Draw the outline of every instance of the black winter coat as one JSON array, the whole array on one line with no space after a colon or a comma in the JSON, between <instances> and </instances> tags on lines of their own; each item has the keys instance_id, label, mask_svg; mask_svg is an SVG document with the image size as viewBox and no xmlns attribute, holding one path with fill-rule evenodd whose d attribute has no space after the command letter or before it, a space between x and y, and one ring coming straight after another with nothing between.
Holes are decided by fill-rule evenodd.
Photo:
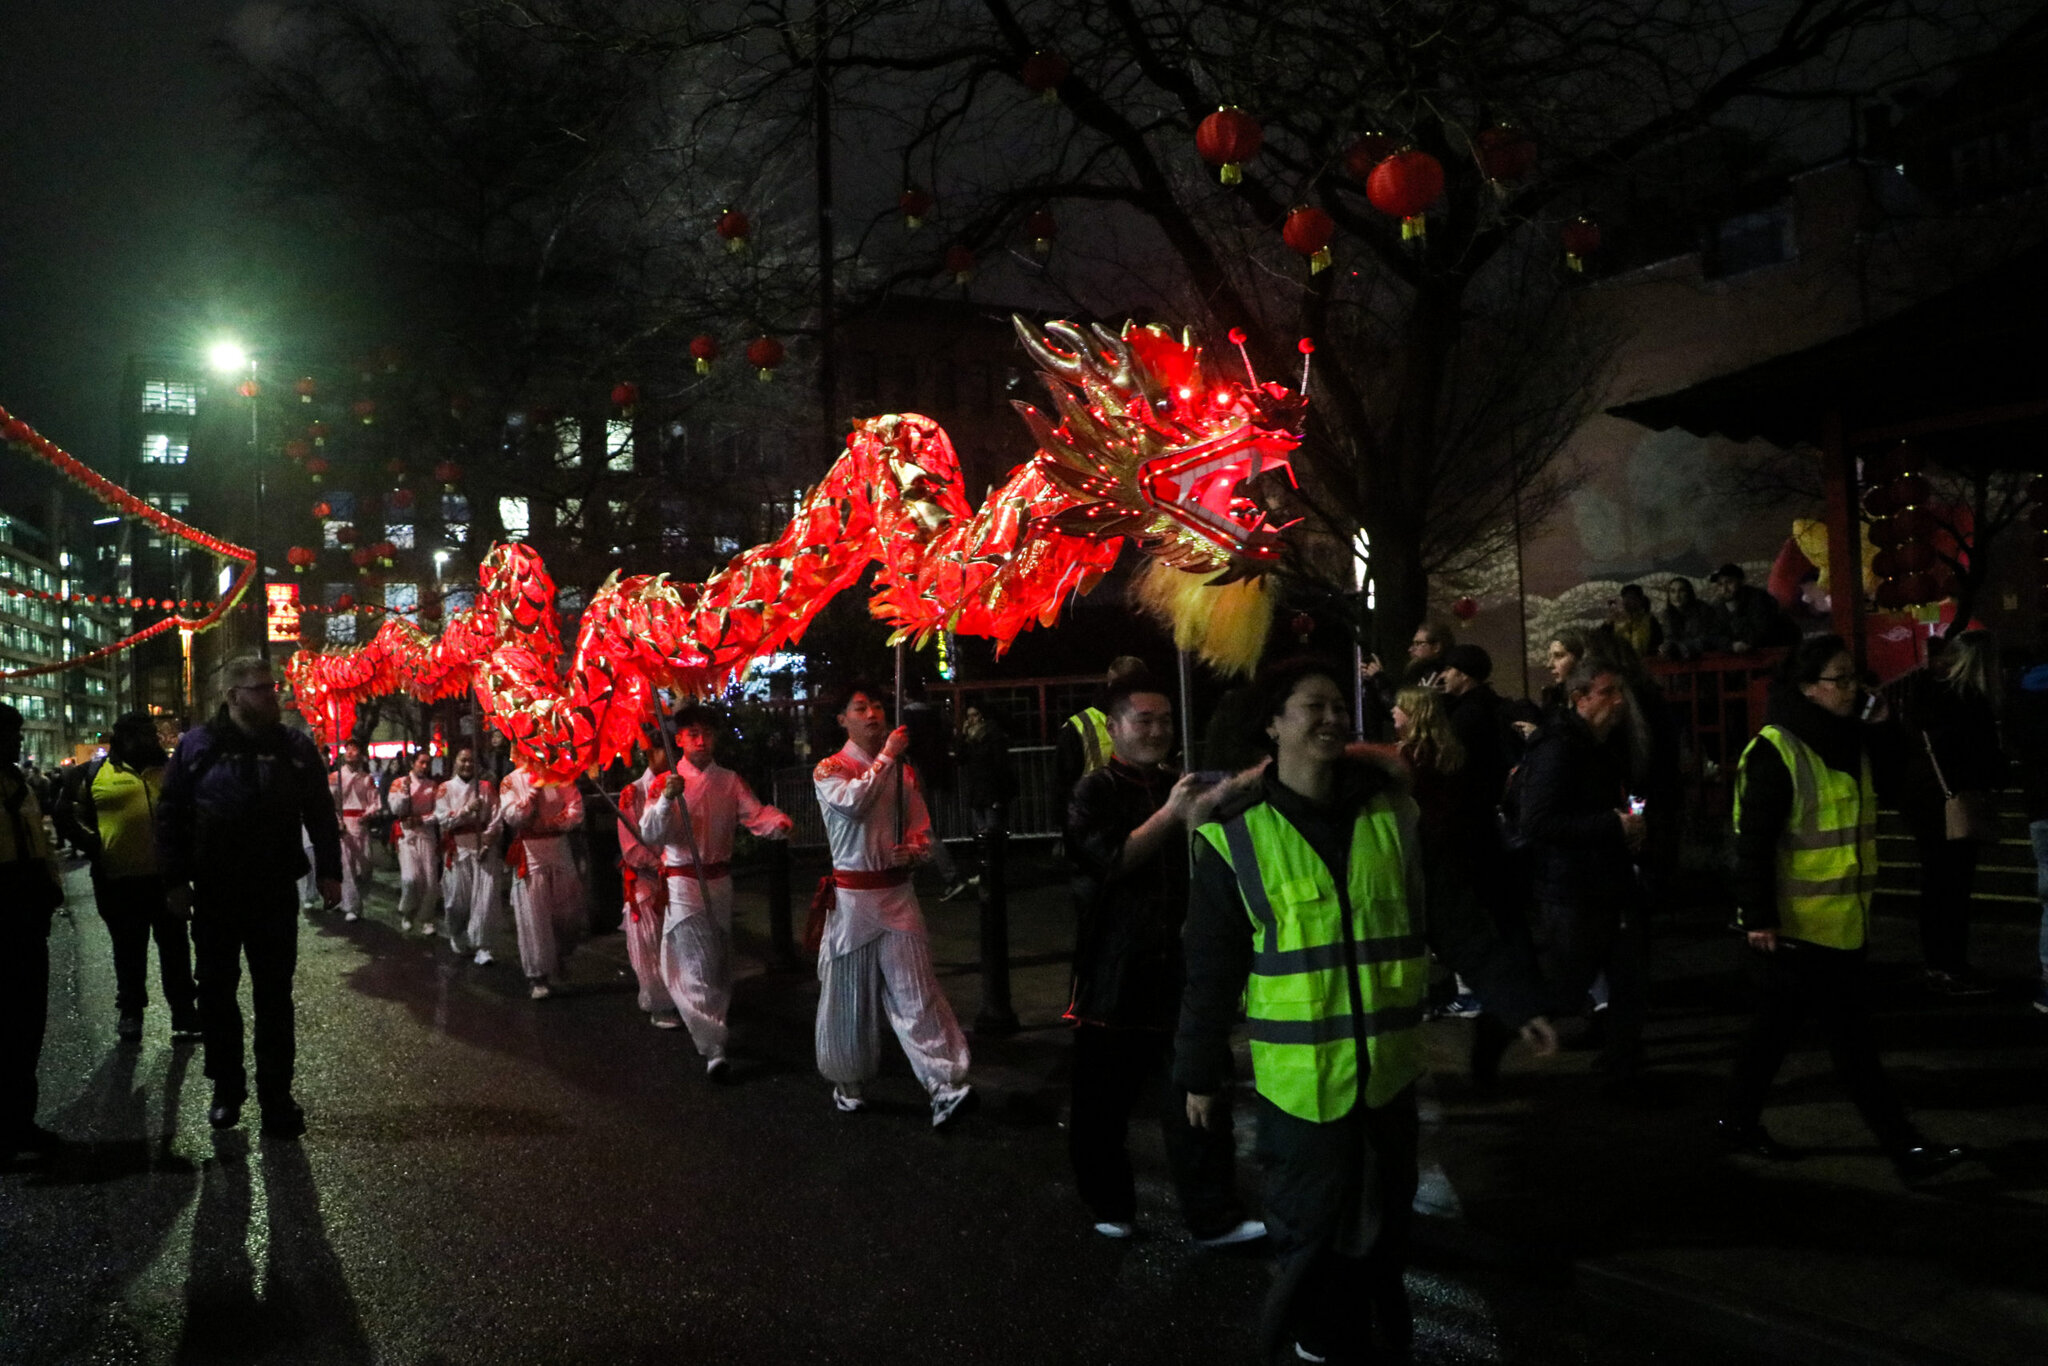
<instances>
[{"instance_id":1,"label":"black winter coat","mask_svg":"<svg viewBox=\"0 0 2048 1366\"><path fill-rule=\"evenodd\" d=\"M1517 829L1528 846L1533 894L1538 901L1580 906L1630 904L1639 897L1634 855L1628 847L1617 812L1626 808L1629 795L1626 777L1610 747L1602 745L1575 711L1559 713L1538 733L1522 765L1518 781Z\"/></svg>"},{"instance_id":2,"label":"black winter coat","mask_svg":"<svg viewBox=\"0 0 2048 1366\"><path fill-rule=\"evenodd\" d=\"M1118 868L1129 836L1162 806L1180 773L1167 767L1144 772L1113 757L1106 765L1083 776L1074 786L1065 824L1065 850L1075 869L1072 886L1077 922L1071 1002L1065 1016L1072 1022L1167 1030L1177 1021L1182 980L1181 930L1187 908L1188 858L1185 838L1167 840L1152 858L1131 871Z\"/></svg>"}]
</instances>

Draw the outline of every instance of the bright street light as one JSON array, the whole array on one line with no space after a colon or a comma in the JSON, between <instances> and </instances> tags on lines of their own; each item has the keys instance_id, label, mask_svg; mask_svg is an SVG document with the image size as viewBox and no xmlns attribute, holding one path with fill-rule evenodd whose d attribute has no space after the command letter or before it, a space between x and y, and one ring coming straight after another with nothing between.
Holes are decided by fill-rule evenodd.
<instances>
[{"instance_id":1,"label":"bright street light","mask_svg":"<svg viewBox=\"0 0 2048 1366\"><path fill-rule=\"evenodd\" d=\"M232 373L241 371L247 367L248 357L243 348L233 341L224 340L214 344L208 351L209 363L216 372Z\"/></svg>"}]
</instances>

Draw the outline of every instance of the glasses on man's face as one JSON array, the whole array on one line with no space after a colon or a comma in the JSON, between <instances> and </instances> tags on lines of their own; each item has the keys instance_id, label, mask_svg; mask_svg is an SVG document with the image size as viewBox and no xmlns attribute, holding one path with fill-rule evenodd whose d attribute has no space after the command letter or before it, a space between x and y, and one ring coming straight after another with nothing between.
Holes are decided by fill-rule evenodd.
<instances>
[{"instance_id":1,"label":"glasses on man's face","mask_svg":"<svg viewBox=\"0 0 2048 1366\"><path fill-rule=\"evenodd\" d=\"M1853 674L1824 674L1814 679L1816 683L1828 684L1837 687L1853 687L1860 686L1860 681L1857 675Z\"/></svg>"}]
</instances>

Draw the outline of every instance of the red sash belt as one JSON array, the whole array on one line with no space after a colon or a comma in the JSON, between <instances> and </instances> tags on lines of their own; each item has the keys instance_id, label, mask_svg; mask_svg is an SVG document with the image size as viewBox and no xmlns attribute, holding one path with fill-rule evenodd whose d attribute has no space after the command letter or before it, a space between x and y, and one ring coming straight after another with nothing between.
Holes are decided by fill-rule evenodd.
<instances>
[{"instance_id":1,"label":"red sash belt","mask_svg":"<svg viewBox=\"0 0 2048 1366\"><path fill-rule=\"evenodd\" d=\"M342 812L342 817L350 819L359 819L368 814L368 809L360 808L344 808Z\"/></svg>"},{"instance_id":2,"label":"red sash belt","mask_svg":"<svg viewBox=\"0 0 2048 1366\"><path fill-rule=\"evenodd\" d=\"M515 836L510 843L507 853L507 860L516 877L524 880L528 875L528 860L525 848L525 836Z\"/></svg>"},{"instance_id":3,"label":"red sash belt","mask_svg":"<svg viewBox=\"0 0 2048 1366\"><path fill-rule=\"evenodd\" d=\"M695 865L664 864L661 871L665 877L691 877L700 873L707 881L729 875L730 865L726 861Z\"/></svg>"},{"instance_id":4,"label":"red sash belt","mask_svg":"<svg viewBox=\"0 0 2048 1366\"><path fill-rule=\"evenodd\" d=\"M637 923L641 920L637 890L637 884L640 870L637 866L621 859L618 867L622 880L626 908L632 922Z\"/></svg>"},{"instance_id":5,"label":"red sash belt","mask_svg":"<svg viewBox=\"0 0 2048 1366\"><path fill-rule=\"evenodd\" d=\"M875 870L854 870L834 869L831 875L833 881L838 888L850 890L876 890L909 884L912 877L912 870L906 867Z\"/></svg>"}]
</instances>

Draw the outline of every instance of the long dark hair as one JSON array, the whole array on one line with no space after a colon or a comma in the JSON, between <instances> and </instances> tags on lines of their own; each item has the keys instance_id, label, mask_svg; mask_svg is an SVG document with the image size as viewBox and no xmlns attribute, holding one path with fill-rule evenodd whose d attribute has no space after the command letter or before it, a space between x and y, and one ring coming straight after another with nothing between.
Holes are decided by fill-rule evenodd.
<instances>
[{"instance_id":1,"label":"long dark hair","mask_svg":"<svg viewBox=\"0 0 2048 1366\"><path fill-rule=\"evenodd\" d=\"M1818 681L1826 673L1828 665L1838 656L1850 653L1848 646L1838 635L1826 634L1806 638L1788 653L1779 670L1778 681L1793 690Z\"/></svg>"}]
</instances>

